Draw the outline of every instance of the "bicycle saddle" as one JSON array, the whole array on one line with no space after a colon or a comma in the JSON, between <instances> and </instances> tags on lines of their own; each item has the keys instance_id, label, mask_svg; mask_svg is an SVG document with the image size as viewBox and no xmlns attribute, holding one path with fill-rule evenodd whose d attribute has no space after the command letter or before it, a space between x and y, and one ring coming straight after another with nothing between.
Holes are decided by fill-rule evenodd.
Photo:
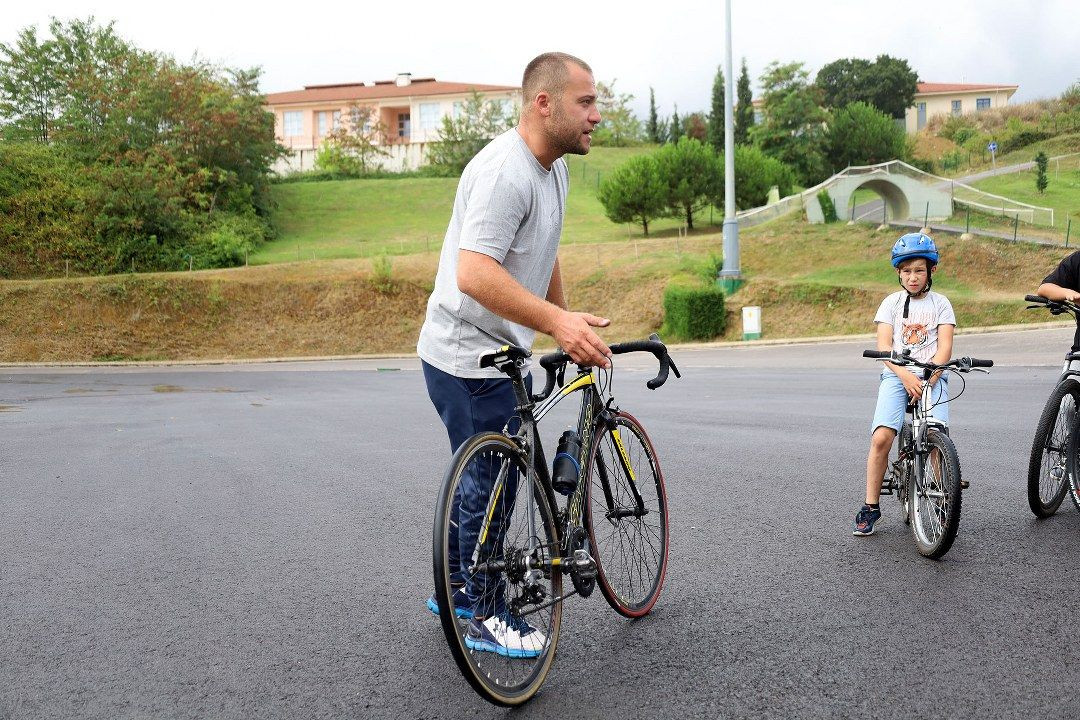
<instances>
[{"instance_id":1,"label":"bicycle saddle","mask_svg":"<svg viewBox=\"0 0 1080 720\"><path fill-rule=\"evenodd\" d=\"M486 352L479 355L478 364L479 368L495 367L499 367L507 363L515 363L531 356L531 352L520 347L512 345L505 345L495 350Z\"/></svg>"}]
</instances>

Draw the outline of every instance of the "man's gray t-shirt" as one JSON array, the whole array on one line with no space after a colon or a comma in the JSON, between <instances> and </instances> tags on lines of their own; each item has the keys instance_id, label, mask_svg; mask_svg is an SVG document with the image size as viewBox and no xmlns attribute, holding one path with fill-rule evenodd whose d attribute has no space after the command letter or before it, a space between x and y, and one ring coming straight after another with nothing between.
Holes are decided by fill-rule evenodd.
<instances>
[{"instance_id":1,"label":"man's gray t-shirt","mask_svg":"<svg viewBox=\"0 0 1080 720\"><path fill-rule=\"evenodd\" d=\"M560 157L548 171L537 160L515 128L496 137L469 162L459 182L452 215L443 244L439 268L416 350L425 362L451 375L468 378L503 377L497 370L477 367L480 354L510 343L531 350L535 331L495 315L457 288L458 250L474 251L494 258L528 291L542 298L546 297L558 249L569 181L567 165Z\"/></svg>"}]
</instances>

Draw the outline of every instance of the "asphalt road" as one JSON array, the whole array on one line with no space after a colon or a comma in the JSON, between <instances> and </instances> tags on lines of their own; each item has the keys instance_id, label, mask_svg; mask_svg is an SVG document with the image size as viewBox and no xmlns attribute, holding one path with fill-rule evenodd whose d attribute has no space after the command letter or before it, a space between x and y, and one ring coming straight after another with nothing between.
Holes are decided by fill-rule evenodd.
<instances>
[{"instance_id":1,"label":"asphalt road","mask_svg":"<svg viewBox=\"0 0 1080 720\"><path fill-rule=\"evenodd\" d=\"M450 450L413 359L171 368L0 369L0 718L154 718L763 717L1075 717L1080 710L1080 650L1071 627L1080 579L1080 516L1067 500L1055 518L1038 522L1027 509L1024 480L1033 427L1072 333L1061 329L958 337L957 354L991 357L1001 364L991 375L974 375L952 411L953 433L971 490L965 493L959 539L940 563L920 558L889 497L878 535L853 539L849 526L860 499L877 367L858 355L865 342L677 351L684 378L650 393L646 358L620 361L614 394L650 428L668 482L672 541L667 585L653 614L631 623L611 613L600 596L568 602L555 670L536 699L512 714L480 701L456 671L435 618L422 605L431 588L431 509ZM554 415L547 433L563 429Z\"/></svg>"}]
</instances>

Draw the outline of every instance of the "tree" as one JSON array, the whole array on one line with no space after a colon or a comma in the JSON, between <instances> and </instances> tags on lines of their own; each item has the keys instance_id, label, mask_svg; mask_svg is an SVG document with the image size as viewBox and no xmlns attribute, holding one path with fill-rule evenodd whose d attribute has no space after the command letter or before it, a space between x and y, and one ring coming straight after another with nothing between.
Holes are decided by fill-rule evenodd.
<instances>
[{"instance_id":1,"label":"tree","mask_svg":"<svg viewBox=\"0 0 1080 720\"><path fill-rule=\"evenodd\" d=\"M803 185L812 185L824 178L826 166L824 151L824 136L827 114L820 106L820 89L808 83L808 74L801 63L780 64L774 61L766 69L760 80L763 91L763 122L754 126L752 136L756 144L767 154L792 167Z\"/></svg>"},{"instance_id":2,"label":"tree","mask_svg":"<svg viewBox=\"0 0 1080 720\"><path fill-rule=\"evenodd\" d=\"M594 144L620 147L640 143L642 132L642 125L629 106L635 97L629 94L615 92L615 79L609 84L597 81L597 103L602 120L593 133Z\"/></svg>"},{"instance_id":3,"label":"tree","mask_svg":"<svg viewBox=\"0 0 1080 720\"><path fill-rule=\"evenodd\" d=\"M355 175L363 175L372 170L377 158L386 157L390 154L385 148L387 132L386 126L378 118L375 107L354 101L348 105L344 115L327 136L325 143L316 158L316 165L321 169Z\"/></svg>"},{"instance_id":4,"label":"tree","mask_svg":"<svg viewBox=\"0 0 1080 720\"><path fill-rule=\"evenodd\" d=\"M667 137L669 143L676 143L684 134L683 128L677 110L677 104L675 104L673 114L669 122Z\"/></svg>"},{"instance_id":5,"label":"tree","mask_svg":"<svg viewBox=\"0 0 1080 720\"><path fill-rule=\"evenodd\" d=\"M718 66L712 87L711 108L708 117L707 140L717 153L723 151L725 142L724 138L725 126L725 97L724 78L721 66Z\"/></svg>"},{"instance_id":6,"label":"tree","mask_svg":"<svg viewBox=\"0 0 1080 720\"><path fill-rule=\"evenodd\" d=\"M59 95L62 91L60 80L54 71L55 60L52 41L38 41L36 29L31 25L20 32L14 45L0 44L0 122L4 127L4 134L10 139L27 139L47 144L51 137L51 132L58 113Z\"/></svg>"},{"instance_id":7,"label":"tree","mask_svg":"<svg viewBox=\"0 0 1080 720\"><path fill-rule=\"evenodd\" d=\"M682 124L684 135L704 142L708 142L708 122L706 116L700 112L694 112L685 116Z\"/></svg>"},{"instance_id":8,"label":"tree","mask_svg":"<svg viewBox=\"0 0 1080 720\"><path fill-rule=\"evenodd\" d=\"M795 177L793 170L774 158L767 156L758 148L751 146L736 146L734 162L735 178L735 197L736 209L744 210L765 205L770 188L776 186L781 197L785 197L792 193ZM718 208L723 208L725 200L722 182L715 189L709 201ZM724 167L724 157L720 155L720 164Z\"/></svg>"},{"instance_id":9,"label":"tree","mask_svg":"<svg viewBox=\"0 0 1080 720\"><path fill-rule=\"evenodd\" d=\"M825 150L832 172L837 172L850 165L862 165L879 163L895 159L907 159L907 138L905 132L895 121L865 102L854 102L834 112L829 123L825 139Z\"/></svg>"},{"instance_id":10,"label":"tree","mask_svg":"<svg viewBox=\"0 0 1080 720\"><path fill-rule=\"evenodd\" d=\"M1035 162L1037 171L1036 180L1036 188L1039 193L1043 194L1048 186L1047 170L1048 162L1048 158L1045 152L1041 151L1035 156Z\"/></svg>"},{"instance_id":11,"label":"tree","mask_svg":"<svg viewBox=\"0 0 1080 720\"><path fill-rule=\"evenodd\" d=\"M748 145L750 141L750 131L755 121L751 85L745 58L742 59L741 72L737 84L737 104L735 110L735 135L734 142L738 145Z\"/></svg>"},{"instance_id":12,"label":"tree","mask_svg":"<svg viewBox=\"0 0 1080 720\"><path fill-rule=\"evenodd\" d=\"M723 169L712 147L694 138L682 137L676 142L661 147L655 155L660 175L666 185L665 202L669 216L683 218L688 229L693 229L693 214L706 206L716 193L716 188L723 182Z\"/></svg>"},{"instance_id":13,"label":"tree","mask_svg":"<svg viewBox=\"0 0 1080 720\"><path fill-rule=\"evenodd\" d=\"M475 89L456 114L443 116L438 141L430 144L428 150L428 163L449 174L460 175L469 161L493 138L514 126L517 110L506 112L500 103L485 100Z\"/></svg>"},{"instance_id":14,"label":"tree","mask_svg":"<svg viewBox=\"0 0 1080 720\"><path fill-rule=\"evenodd\" d=\"M617 223L630 222L642 224L644 236L648 236L648 225L651 220L662 215L666 206L667 186L661 177L657 160L652 155L640 155L632 158L616 168L602 183L598 192L598 198L605 208L605 213L609 219Z\"/></svg>"},{"instance_id":15,"label":"tree","mask_svg":"<svg viewBox=\"0 0 1080 720\"><path fill-rule=\"evenodd\" d=\"M647 135L651 143L662 144L666 136L666 129L661 121L658 120L658 116L653 87L650 87L650 102L649 115L646 127Z\"/></svg>"},{"instance_id":16,"label":"tree","mask_svg":"<svg viewBox=\"0 0 1080 720\"><path fill-rule=\"evenodd\" d=\"M919 76L911 69L906 60L895 58L882 54L872 63L868 60L856 58L837 60L822 67L815 79L815 84L822 90L824 106L835 109L844 107L854 102L864 102L873 106L891 118L904 118L907 109L913 104Z\"/></svg>"}]
</instances>

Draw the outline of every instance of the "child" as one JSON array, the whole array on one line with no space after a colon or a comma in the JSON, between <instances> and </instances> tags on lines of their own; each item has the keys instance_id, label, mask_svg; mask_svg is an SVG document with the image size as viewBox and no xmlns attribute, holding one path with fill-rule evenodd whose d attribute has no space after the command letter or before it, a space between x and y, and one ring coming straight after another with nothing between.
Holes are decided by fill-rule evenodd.
<instances>
[{"instance_id":1,"label":"child","mask_svg":"<svg viewBox=\"0 0 1080 720\"><path fill-rule=\"evenodd\" d=\"M902 236L893 246L891 258L902 289L888 296L881 304L874 319L877 327L877 349L884 351L909 351L912 358L924 362L945 363L951 356L955 319L951 303L941 293L930 292L933 272L938 263L939 255L934 241L923 233L911 233ZM864 536L873 534L876 521L882 516L879 507L880 490L892 445L903 424L907 402L921 397L922 371L885 362L881 374L866 470L865 503L855 516L853 535ZM934 406L931 415L948 426L948 404L947 375L940 373L931 378Z\"/></svg>"}]
</instances>

